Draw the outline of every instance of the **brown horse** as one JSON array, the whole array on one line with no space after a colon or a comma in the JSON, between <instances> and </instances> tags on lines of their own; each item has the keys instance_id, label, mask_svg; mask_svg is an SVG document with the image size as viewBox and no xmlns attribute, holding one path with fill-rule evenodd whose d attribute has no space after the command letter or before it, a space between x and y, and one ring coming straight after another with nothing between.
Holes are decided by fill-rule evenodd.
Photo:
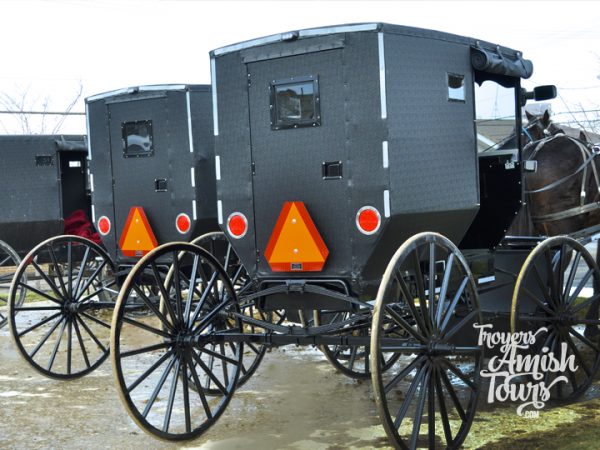
<instances>
[{"instance_id":1,"label":"brown horse","mask_svg":"<svg viewBox=\"0 0 600 450\"><path fill-rule=\"evenodd\" d=\"M535 229L539 234L550 236L573 233L600 224L600 163L592 146L587 140L583 131L578 139L567 135L550 121L548 111L542 116L535 117L528 114L529 124L527 131L533 139L524 147L523 160L536 160L538 169L534 172L525 172L524 183L530 215Z\"/></svg>"}]
</instances>

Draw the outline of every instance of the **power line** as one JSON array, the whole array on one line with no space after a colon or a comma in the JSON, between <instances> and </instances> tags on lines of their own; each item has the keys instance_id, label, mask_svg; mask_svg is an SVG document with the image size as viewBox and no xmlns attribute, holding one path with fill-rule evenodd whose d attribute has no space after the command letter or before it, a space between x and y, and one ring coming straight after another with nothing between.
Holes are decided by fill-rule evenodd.
<instances>
[{"instance_id":1,"label":"power line","mask_svg":"<svg viewBox=\"0 0 600 450\"><path fill-rule=\"evenodd\" d=\"M0 114L16 114L39 115L62 115L66 116L71 115L85 115L85 112L60 112L38 111L16 111L4 110L0 110Z\"/></svg>"}]
</instances>

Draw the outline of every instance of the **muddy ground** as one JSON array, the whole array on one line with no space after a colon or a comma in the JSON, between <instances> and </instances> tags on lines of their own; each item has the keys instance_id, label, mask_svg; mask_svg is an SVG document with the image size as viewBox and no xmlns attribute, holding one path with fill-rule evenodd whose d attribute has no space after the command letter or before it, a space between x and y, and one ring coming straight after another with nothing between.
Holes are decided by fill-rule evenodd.
<instances>
[{"instance_id":1,"label":"muddy ground","mask_svg":"<svg viewBox=\"0 0 600 450\"><path fill-rule=\"evenodd\" d=\"M7 328L0 331L0 449L53 448L70 449L137 448L148 450L162 448L239 449L305 449L388 448L387 440L379 422L369 382L358 382L339 375L316 349L287 347L269 352L254 377L240 390L219 422L201 438L185 444L172 444L159 441L141 432L122 407L115 390L109 361L92 374L76 381L64 382L47 379L33 371L15 351ZM527 419L517 416L514 406L488 406L483 399L465 446L470 449L558 448L565 449L597 448L600 425L600 385L597 381L579 403L559 408L545 408L538 419Z\"/></svg>"}]
</instances>

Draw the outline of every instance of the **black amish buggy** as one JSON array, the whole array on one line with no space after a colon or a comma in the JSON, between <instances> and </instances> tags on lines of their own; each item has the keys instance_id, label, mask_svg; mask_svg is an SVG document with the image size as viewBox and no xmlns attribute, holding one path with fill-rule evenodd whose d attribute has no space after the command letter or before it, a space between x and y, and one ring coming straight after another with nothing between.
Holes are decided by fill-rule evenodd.
<instances>
[{"instance_id":1,"label":"black amish buggy","mask_svg":"<svg viewBox=\"0 0 600 450\"><path fill-rule=\"evenodd\" d=\"M597 297L581 295L600 275L596 262L581 243L598 231L598 225L547 240L541 234L510 236L507 232L525 201L524 178L536 169L534 159L524 158L521 129L530 135L533 122L524 127L520 108L527 101L554 98L555 88L548 85L527 93L520 81L530 77L534 66L519 51L466 37L395 25L369 23L292 31L213 50L211 60L218 222L252 279L252 288L236 291L230 277L209 253L193 244L171 243L152 250L137 263L123 283L113 317L111 348L113 368L123 405L142 429L163 439L191 439L204 433L224 412L244 371L243 346L318 345L337 368L348 376L371 378L381 420L392 445L401 448L460 446L468 434L482 387L483 354L474 325L490 322L500 331L546 328L530 351L538 355L549 349L575 358L581 370L568 372L569 383L558 383L550 392L553 399L572 400L588 388L600 362L600 349L586 336L597 327ZM478 154L480 125L475 107L478 85L506 89L512 102L513 139ZM170 259L171 267L160 288L162 301L141 324L127 316L143 286L143 275ZM241 309L245 302L256 302L257 311L251 315ZM272 320L283 309L289 322Z\"/></svg>"},{"instance_id":2,"label":"black amish buggy","mask_svg":"<svg viewBox=\"0 0 600 450\"><path fill-rule=\"evenodd\" d=\"M0 203L3 212L0 221L0 328L7 323L7 303L11 280L22 257L41 241L65 232L65 221L75 213L79 213L84 217L90 215L90 201L86 173L87 167L86 163L87 147L84 135L8 135L0 137L0 188L2 192ZM18 291L17 297L22 301L23 291Z\"/></svg>"},{"instance_id":3,"label":"black amish buggy","mask_svg":"<svg viewBox=\"0 0 600 450\"><path fill-rule=\"evenodd\" d=\"M85 375L102 363L109 354L110 318L120 284L136 261L155 247L166 242L191 240L222 259L239 288L247 282L236 256L228 251L229 246L223 234L218 231L215 192L215 173L210 86L192 85L163 85L129 88L97 95L86 99L89 146L81 157L81 165L87 160L92 201L87 207L101 239L98 243L76 236L65 235L58 229L46 232L55 237L41 243L25 257L14 278L11 296L11 331L21 353L32 366L48 377L69 379ZM137 304L128 311L130 317L143 318L149 312L158 312L160 288L170 266L162 261L157 261L150 271L140 278L141 289L137 291ZM246 363L255 360L257 365L264 352L257 351L247 355Z\"/></svg>"}]
</instances>

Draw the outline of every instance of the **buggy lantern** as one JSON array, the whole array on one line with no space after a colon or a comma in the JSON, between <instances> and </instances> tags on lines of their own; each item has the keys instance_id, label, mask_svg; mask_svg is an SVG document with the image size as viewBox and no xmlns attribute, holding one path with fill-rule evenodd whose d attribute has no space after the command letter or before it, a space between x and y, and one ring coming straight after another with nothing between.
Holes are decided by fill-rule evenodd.
<instances>
[{"instance_id":1,"label":"buggy lantern","mask_svg":"<svg viewBox=\"0 0 600 450\"><path fill-rule=\"evenodd\" d=\"M371 235L378 231L381 223L381 218L380 214L377 209L371 206L364 206L358 210L356 217L356 225L360 232L366 235Z\"/></svg>"},{"instance_id":2,"label":"buggy lantern","mask_svg":"<svg viewBox=\"0 0 600 450\"><path fill-rule=\"evenodd\" d=\"M101 216L98 221L98 230L101 235L105 236L110 232L111 228L111 223L108 217L106 216Z\"/></svg>"},{"instance_id":3,"label":"buggy lantern","mask_svg":"<svg viewBox=\"0 0 600 450\"><path fill-rule=\"evenodd\" d=\"M248 223L247 219L243 213L237 212L233 212L229 217L227 223L227 228L229 233L233 238L238 239L244 237L247 231L248 227Z\"/></svg>"},{"instance_id":4,"label":"buggy lantern","mask_svg":"<svg viewBox=\"0 0 600 450\"><path fill-rule=\"evenodd\" d=\"M175 223L177 231L182 234L185 234L190 230L191 226L191 222L190 218L187 214L183 213L180 213L176 218L176 223Z\"/></svg>"}]
</instances>

